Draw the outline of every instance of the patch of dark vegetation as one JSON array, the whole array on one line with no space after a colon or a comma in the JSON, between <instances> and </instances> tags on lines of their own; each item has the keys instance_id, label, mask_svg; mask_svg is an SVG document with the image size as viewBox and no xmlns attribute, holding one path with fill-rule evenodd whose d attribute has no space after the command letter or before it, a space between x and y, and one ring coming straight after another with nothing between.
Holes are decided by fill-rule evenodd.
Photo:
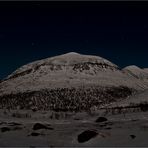
<instances>
[{"instance_id":1,"label":"patch of dark vegetation","mask_svg":"<svg viewBox=\"0 0 148 148\"><path fill-rule=\"evenodd\" d=\"M10 128L6 127L2 127L1 130L1 132L5 132L10 131Z\"/></svg>"},{"instance_id":2,"label":"patch of dark vegetation","mask_svg":"<svg viewBox=\"0 0 148 148\"><path fill-rule=\"evenodd\" d=\"M100 117L94 122L104 122L108 120L108 119L104 117Z\"/></svg>"},{"instance_id":3,"label":"patch of dark vegetation","mask_svg":"<svg viewBox=\"0 0 148 148\"><path fill-rule=\"evenodd\" d=\"M35 123L33 127L33 130L45 129L52 130L54 129L50 127L47 127L50 125L47 126L43 124L39 123Z\"/></svg>"},{"instance_id":4,"label":"patch of dark vegetation","mask_svg":"<svg viewBox=\"0 0 148 148\"><path fill-rule=\"evenodd\" d=\"M79 143L82 143L87 141L91 139L92 138L96 137L98 134L96 131L90 130L86 130L88 131L85 131L78 135L78 139L77 139Z\"/></svg>"},{"instance_id":5,"label":"patch of dark vegetation","mask_svg":"<svg viewBox=\"0 0 148 148\"><path fill-rule=\"evenodd\" d=\"M111 97L120 98L124 98L131 95L132 93L131 89L127 88L129 87L122 86L120 87L114 87L111 89L107 89L106 93L109 94L110 94Z\"/></svg>"},{"instance_id":6,"label":"patch of dark vegetation","mask_svg":"<svg viewBox=\"0 0 148 148\"><path fill-rule=\"evenodd\" d=\"M148 102L144 101L145 102L135 103L130 103L129 105L125 106L120 106L109 108L104 108L106 109L105 114L110 114L108 113L115 114L124 114L125 116L125 113L134 112L144 112L148 111Z\"/></svg>"},{"instance_id":7,"label":"patch of dark vegetation","mask_svg":"<svg viewBox=\"0 0 148 148\"><path fill-rule=\"evenodd\" d=\"M134 139L137 137L134 135L130 135L131 138Z\"/></svg>"},{"instance_id":8,"label":"patch of dark vegetation","mask_svg":"<svg viewBox=\"0 0 148 148\"><path fill-rule=\"evenodd\" d=\"M22 93L12 94L1 96L0 97L0 108L15 109L19 108L20 109L31 109L35 108L35 110L52 110L57 112L61 112L61 111L65 112L70 111L70 112L89 111L95 106L97 110L101 105L107 104L111 102L114 102L122 98L123 99L128 96L132 94L133 90L126 87L121 86L119 87L103 87L105 88L99 87L79 88L60 88L48 90L47 89L39 91L28 92ZM19 117L19 114L14 114L14 118L15 116Z\"/></svg>"}]
</instances>

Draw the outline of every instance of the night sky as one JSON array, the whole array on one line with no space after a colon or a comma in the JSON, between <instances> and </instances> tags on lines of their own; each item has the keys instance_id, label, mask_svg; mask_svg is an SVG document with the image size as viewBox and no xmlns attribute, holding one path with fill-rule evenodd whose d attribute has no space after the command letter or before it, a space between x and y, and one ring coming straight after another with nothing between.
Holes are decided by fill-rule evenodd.
<instances>
[{"instance_id":1,"label":"night sky","mask_svg":"<svg viewBox=\"0 0 148 148\"><path fill-rule=\"evenodd\" d=\"M147 56L148 58L148 2L0 2L0 79L5 77L19 67L29 62L69 52L78 52L84 54L98 55L111 61L121 67L124 67L130 65L136 65L140 67L148 67Z\"/></svg>"}]
</instances>

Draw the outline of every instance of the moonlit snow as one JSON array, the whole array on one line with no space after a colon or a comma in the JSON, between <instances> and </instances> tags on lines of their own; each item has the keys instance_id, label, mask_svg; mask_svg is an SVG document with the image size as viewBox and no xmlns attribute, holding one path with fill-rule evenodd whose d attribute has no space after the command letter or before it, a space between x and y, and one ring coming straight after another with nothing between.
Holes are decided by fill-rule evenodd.
<instances>
[{"instance_id":1,"label":"moonlit snow","mask_svg":"<svg viewBox=\"0 0 148 148\"><path fill-rule=\"evenodd\" d=\"M0 82L0 147L27 147L62 147L83 147L114 146L112 147L133 146L138 146L140 147L148 145L147 137L148 133L148 68L141 68L135 65L128 66L123 69L111 62L99 56L85 55L73 52L36 61L25 65L19 68Z\"/></svg>"}]
</instances>

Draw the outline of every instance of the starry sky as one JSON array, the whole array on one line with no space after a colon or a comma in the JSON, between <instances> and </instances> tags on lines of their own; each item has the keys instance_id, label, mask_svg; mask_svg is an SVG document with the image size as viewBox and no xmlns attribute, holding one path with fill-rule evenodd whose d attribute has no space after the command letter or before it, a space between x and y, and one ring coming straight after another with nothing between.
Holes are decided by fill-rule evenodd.
<instances>
[{"instance_id":1,"label":"starry sky","mask_svg":"<svg viewBox=\"0 0 148 148\"><path fill-rule=\"evenodd\" d=\"M101 2L97 1L91 2L92 1L82 2L59 2L42 1L30 2L19 2L0 2L0 79L5 77L19 67L32 61L70 52L78 52L84 54L98 55L111 61L121 67L121 68L130 65L136 65L142 68L144 67L148 67L147 56L148 58L148 2Z\"/></svg>"}]
</instances>

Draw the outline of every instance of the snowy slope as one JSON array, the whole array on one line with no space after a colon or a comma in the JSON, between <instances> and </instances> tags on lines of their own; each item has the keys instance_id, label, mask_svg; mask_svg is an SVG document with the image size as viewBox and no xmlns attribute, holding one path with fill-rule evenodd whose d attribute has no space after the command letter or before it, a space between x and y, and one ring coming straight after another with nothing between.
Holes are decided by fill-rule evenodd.
<instances>
[{"instance_id":1,"label":"snowy slope","mask_svg":"<svg viewBox=\"0 0 148 148\"><path fill-rule=\"evenodd\" d=\"M147 73L148 73L148 68L144 68L143 70Z\"/></svg>"},{"instance_id":2,"label":"snowy slope","mask_svg":"<svg viewBox=\"0 0 148 148\"><path fill-rule=\"evenodd\" d=\"M128 75L134 77L138 79L148 79L148 69L142 69L137 66L133 65L125 67L122 71L124 72Z\"/></svg>"},{"instance_id":3,"label":"snowy slope","mask_svg":"<svg viewBox=\"0 0 148 148\"><path fill-rule=\"evenodd\" d=\"M98 56L84 55L72 52L65 54L33 62L23 66L18 69L6 78L0 85L0 95L14 93L30 91L45 89L49 89L70 87L95 86L119 86L121 85L136 89L144 89L148 88L148 83L143 81L142 81L136 77L132 77L126 74L118 69L118 66L103 58Z\"/></svg>"}]
</instances>

